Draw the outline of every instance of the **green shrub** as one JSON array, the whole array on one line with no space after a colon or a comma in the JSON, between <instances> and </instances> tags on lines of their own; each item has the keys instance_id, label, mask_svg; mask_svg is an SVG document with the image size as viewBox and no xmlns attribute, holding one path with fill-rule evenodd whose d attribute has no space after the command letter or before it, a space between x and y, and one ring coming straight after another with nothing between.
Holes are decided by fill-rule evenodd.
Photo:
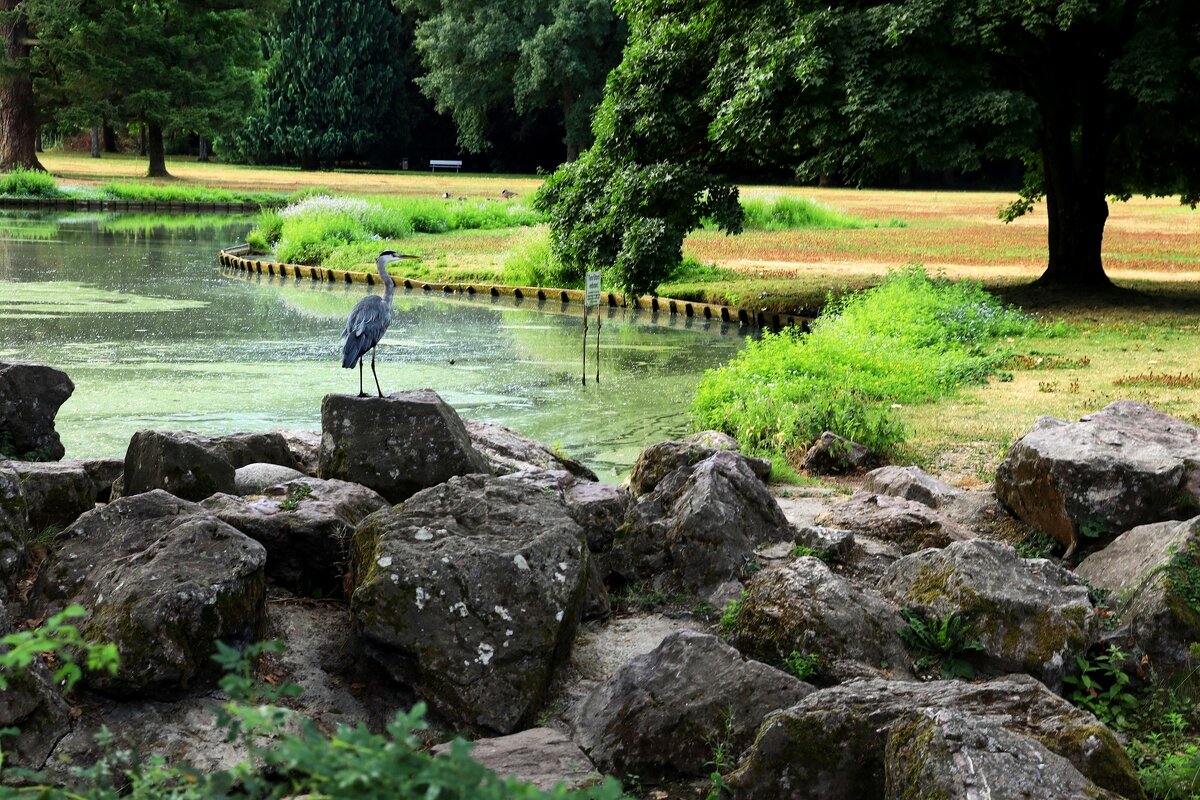
<instances>
[{"instance_id":1,"label":"green shrub","mask_svg":"<svg viewBox=\"0 0 1200 800\"><path fill-rule=\"evenodd\" d=\"M17 166L10 172L0 176L0 196L24 198L52 198L65 195L58 187L53 177L44 171L28 170Z\"/></svg>"},{"instance_id":2,"label":"green shrub","mask_svg":"<svg viewBox=\"0 0 1200 800\"><path fill-rule=\"evenodd\" d=\"M1004 307L977 284L929 277L917 267L889 275L879 286L830 303L807 335L790 329L777 334L766 333L725 366L707 373L700 383L693 406L697 427L719 429L734 436L746 450L766 454L793 453L806 447L827 429L887 457L904 438L904 430L890 406L931 401L949 394L963 384L983 381L1005 359L996 342L1033 331L1035 323L1020 312Z\"/></svg>"},{"instance_id":3,"label":"green shrub","mask_svg":"<svg viewBox=\"0 0 1200 800\"><path fill-rule=\"evenodd\" d=\"M781 196L769 200L743 200L741 204L744 212L744 228L748 230L829 229L852 229L869 227L870 223L843 213L810 199L790 196Z\"/></svg>"},{"instance_id":4,"label":"green shrub","mask_svg":"<svg viewBox=\"0 0 1200 800\"><path fill-rule=\"evenodd\" d=\"M738 623L748 593L744 590L736 597L728 602L723 610L719 623L723 635L729 636Z\"/></svg>"},{"instance_id":5,"label":"green shrub","mask_svg":"<svg viewBox=\"0 0 1200 800\"><path fill-rule=\"evenodd\" d=\"M784 664L788 672L801 680L808 681L818 676L820 665L820 658L818 654L804 653L794 650L785 659Z\"/></svg>"},{"instance_id":6,"label":"green shrub","mask_svg":"<svg viewBox=\"0 0 1200 800\"><path fill-rule=\"evenodd\" d=\"M547 792L513 778L503 778L469 758L471 746L459 738L445 755L433 757L415 734L426 727L424 703L398 713L383 733L372 733L364 726L341 725L327 734L305 715L277 704L299 693L299 686L267 684L256 677L256 665L260 655L282 651L276 642L253 645L240 651L218 642L214 659L227 670L220 687L231 700L216 708L216 724L226 730L228 741L240 740L249 758L231 767L203 774L185 763L172 764L161 754L139 754L114 747L113 735L103 728L96 738L101 757L90 767L70 767L74 788L69 794L48 782L47 776L27 770L6 769L0 797L72 797L81 800L145 800L241 797L245 798L312 797L417 800L548 800L559 797L580 800L622 800L621 786L610 777L600 785L577 790L560 787ZM86 643L65 620L87 615L85 610L74 605L35 630L9 634L0 641L0 689L13 670L25 670L41 653L52 653L60 666L54 678L64 682L68 691L81 674L75 663L76 654L86 655L88 669L116 669L116 647Z\"/></svg>"},{"instance_id":7,"label":"green shrub","mask_svg":"<svg viewBox=\"0 0 1200 800\"><path fill-rule=\"evenodd\" d=\"M503 264L502 280L507 284L514 286L531 286L565 288L582 288L583 276L569 275L554 254L547 236L538 236L522 242L510 250Z\"/></svg>"}]
</instances>

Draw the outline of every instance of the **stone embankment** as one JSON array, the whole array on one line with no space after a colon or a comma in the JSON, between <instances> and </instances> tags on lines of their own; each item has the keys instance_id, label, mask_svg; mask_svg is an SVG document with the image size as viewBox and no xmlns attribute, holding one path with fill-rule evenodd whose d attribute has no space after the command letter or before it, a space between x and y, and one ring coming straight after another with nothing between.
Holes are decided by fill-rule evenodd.
<instances>
[{"instance_id":1,"label":"stone embankment","mask_svg":"<svg viewBox=\"0 0 1200 800\"><path fill-rule=\"evenodd\" d=\"M236 646L278 637L289 649L274 665L277 676L306 686L298 707L321 725L360 722L378 730L401 707L425 700L440 735L480 738L479 760L546 786L613 773L659 798L695 796L716 767L737 798L968 797L986 788L994 797L1143 798L1132 764L1113 730L1060 696L1077 659L1118 644L1163 673L1186 666L1188 643L1200 640L1200 609L1174 576L1198 569L1200 430L1143 406L1122 401L1077 423L1042 420L1012 448L991 491L964 491L910 466L870 471L853 496L768 486L770 463L738 454L734 441L713 432L645 449L626 487L601 484L587 467L502 427L465 420L429 389L381 398L326 397L321 430L204 436L183 431L139 431L122 461L54 461L62 455L52 418L72 388L63 373L34 365L0 365L0 429L10 461L0 462L0 626L12 631L76 602L89 611L80 627L89 638L116 642L122 665L115 675L87 673L68 706L40 667L0 694L0 724L22 730L5 751L6 762L59 773L99 757L91 736L105 725L120 744L213 770L242 758L237 744L221 742L207 710L220 700L211 656L217 639ZM1083 562L1023 557L1006 541L1029 526L1046 531ZM923 651L910 626L953 618L965 633L953 651Z\"/></svg>"}]
</instances>

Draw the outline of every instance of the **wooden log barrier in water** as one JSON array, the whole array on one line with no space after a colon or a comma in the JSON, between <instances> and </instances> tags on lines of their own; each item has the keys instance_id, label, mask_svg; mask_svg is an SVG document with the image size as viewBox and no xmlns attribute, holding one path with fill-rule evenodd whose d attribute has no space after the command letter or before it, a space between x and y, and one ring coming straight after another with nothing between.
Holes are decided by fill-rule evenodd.
<instances>
[{"instance_id":1,"label":"wooden log barrier in water","mask_svg":"<svg viewBox=\"0 0 1200 800\"><path fill-rule=\"evenodd\" d=\"M813 317L762 311L658 296L638 296L635 302L618 292L601 292L601 304L613 308L636 308L674 316L697 317L747 327L779 329L793 325L807 331ZM538 287L526 287L474 283L433 283L407 278L395 278L397 286L407 290L452 295L510 297L519 302L535 299L539 302L558 302L564 305L583 305L585 298L584 290ZM222 249L218 257L219 263L223 266L251 273L286 276L323 282L363 283L372 287L378 280L370 273L282 263L245 258L251 252L248 244L242 244Z\"/></svg>"}]
</instances>

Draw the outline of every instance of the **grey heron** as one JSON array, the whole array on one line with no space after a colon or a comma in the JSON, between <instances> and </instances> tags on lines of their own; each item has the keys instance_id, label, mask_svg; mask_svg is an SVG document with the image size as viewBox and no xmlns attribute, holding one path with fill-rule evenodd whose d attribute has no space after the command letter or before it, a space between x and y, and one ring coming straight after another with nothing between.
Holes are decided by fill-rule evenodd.
<instances>
[{"instance_id":1,"label":"grey heron","mask_svg":"<svg viewBox=\"0 0 1200 800\"><path fill-rule=\"evenodd\" d=\"M351 312L341 336L345 339L342 368L352 369L357 361L360 374L360 397L367 396L363 389L362 363L368 349L372 356L371 366L379 397L383 397L375 368L375 348L390 325L395 284L387 271L387 265L398 260L417 257L397 254L394 250L384 250L377 258L377 269L385 287L385 296L369 295L358 301Z\"/></svg>"}]
</instances>

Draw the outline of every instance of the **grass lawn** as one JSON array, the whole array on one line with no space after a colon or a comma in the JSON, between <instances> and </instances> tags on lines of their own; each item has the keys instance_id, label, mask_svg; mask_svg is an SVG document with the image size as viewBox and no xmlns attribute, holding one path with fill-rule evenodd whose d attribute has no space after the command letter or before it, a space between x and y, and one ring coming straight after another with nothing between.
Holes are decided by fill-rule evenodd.
<instances>
[{"instance_id":1,"label":"grass lawn","mask_svg":"<svg viewBox=\"0 0 1200 800\"><path fill-rule=\"evenodd\" d=\"M889 271L914 262L953 278L971 278L1029 312L1071 325L1068 335L1015 341L1012 348L1024 356L986 386L969 388L944 401L896 409L910 432L901 454L964 484L989 480L1006 446L1044 413L1074 419L1121 397L1140 400L1194 422L1200 422L1200 248L1200 214L1167 197L1112 204L1104 243L1108 273L1126 292L1096 295L1054 294L1027 288L1044 268L1045 207L1008 226L995 213L1015 196L1004 192L861 190L832 188L744 186L745 198L768 200L781 194L807 197L881 226L847 230L752 231L733 238L714 231L697 231L685 241L685 253L734 273L719 282L663 285L662 294L780 311L817 310L829 292L871 286ZM540 183L540 177L411 172L308 172L169 160L173 184L289 192L320 186L339 193L437 198L498 198L505 189L527 201ZM424 257L411 277L450 281L499 281L506 256L546 233L540 227L414 235L404 240L405 248ZM101 159L51 152L41 162L64 183L87 185L138 179L146 170L145 159L107 155ZM894 219L905 227L887 226Z\"/></svg>"}]
</instances>

